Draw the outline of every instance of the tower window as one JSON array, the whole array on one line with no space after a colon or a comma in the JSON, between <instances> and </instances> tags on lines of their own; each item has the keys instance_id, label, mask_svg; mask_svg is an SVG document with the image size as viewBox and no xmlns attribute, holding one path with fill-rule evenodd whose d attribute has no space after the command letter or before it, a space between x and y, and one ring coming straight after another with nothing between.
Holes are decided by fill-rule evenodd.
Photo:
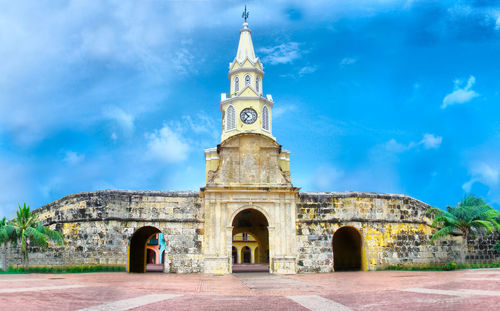
<instances>
[{"instance_id":1,"label":"tower window","mask_svg":"<svg viewBox=\"0 0 500 311\"><path fill-rule=\"evenodd\" d=\"M264 106L262 110L262 128L267 131L269 131L270 127L269 120L269 112L267 106Z\"/></svg>"},{"instance_id":2,"label":"tower window","mask_svg":"<svg viewBox=\"0 0 500 311\"><path fill-rule=\"evenodd\" d=\"M251 82L251 79L249 75L246 75L245 78L245 86L249 86Z\"/></svg>"},{"instance_id":3,"label":"tower window","mask_svg":"<svg viewBox=\"0 0 500 311\"><path fill-rule=\"evenodd\" d=\"M226 110L226 121L225 123L226 131L235 129L235 110L233 106L231 105L230 104Z\"/></svg>"},{"instance_id":4,"label":"tower window","mask_svg":"<svg viewBox=\"0 0 500 311\"><path fill-rule=\"evenodd\" d=\"M256 77L256 91L259 92L260 92L260 87L259 82L260 84L260 78L258 77Z\"/></svg>"},{"instance_id":5,"label":"tower window","mask_svg":"<svg viewBox=\"0 0 500 311\"><path fill-rule=\"evenodd\" d=\"M234 91L237 92L239 91L239 78L237 77L235 77L234 84Z\"/></svg>"}]
</instances>

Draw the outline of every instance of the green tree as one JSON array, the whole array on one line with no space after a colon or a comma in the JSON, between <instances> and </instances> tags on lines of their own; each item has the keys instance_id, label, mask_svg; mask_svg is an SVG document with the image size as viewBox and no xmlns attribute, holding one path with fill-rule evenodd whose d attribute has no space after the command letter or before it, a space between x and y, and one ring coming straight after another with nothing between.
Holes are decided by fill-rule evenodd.
<instances>
[{"instance_id":1,"label":"green tree","mask_svg":"<svg viewBox=\"0 0 500 311\"><path fill-rule=\"evenodd\" d=\"M471 234L475 235L479 233L490 233L495 230L500 230L500 226L497 220L499 212L487 205L483 199L467 193L462 200L454 207L448 206L446 211L436 208L432 208L428 211L434 218L432 226L439 229L432 237L430 241L432 243L438 239L452 234L457 231L462 233L464 241L461 251L461 261L465 264L465 258L468 248L468 239Z\"/></svg>"},{"instance_id":2,"label":"green tree","mask_svg":"<svg viewBox=\"0 0 500 311\"><path fill-rule=\"evenodd\" d=\"M14 236L14 232L13 228L8 222L5 216L4 218L0 220L0 244L2 245L3 251L3 264L2 269L3 271L7 271L7 244L15 238Z\"/></svg>"},{"instance_id":3,"label":"green tree","mask_svg":"<svg viewBox=\"0 0 500 311\"><path fill-rule=\"evenodd\" d=\"M12 222L12 226L14 229L14 233L15 237L14 244L20 243L24 261L25 268L27 269L29 265L29 260L28 256L29 252L28 248L31 246L37 246L46 249L48 246L47 238L60 245L64 244L64 238L60 232L50 229L42 224L38 217L38 214L31 214L30 207L25 204L22 208L19 204L19 209L16 213L16 217Z\"/></svg>"}]
</instances>

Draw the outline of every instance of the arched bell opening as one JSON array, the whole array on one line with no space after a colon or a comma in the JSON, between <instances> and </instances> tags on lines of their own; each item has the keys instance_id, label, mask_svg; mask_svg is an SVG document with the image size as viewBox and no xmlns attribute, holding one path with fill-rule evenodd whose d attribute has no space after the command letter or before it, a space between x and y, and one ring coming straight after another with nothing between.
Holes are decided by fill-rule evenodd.
<instances>
[{"instance_id":1,"label":"arched bell opening","mask_svg":"<svg viewBox=\"0 0 500 311\"><path fill-rule=\"evenodd\" d=\"M334 267L334 271L361 271L362 243L361 235L356 228L346 226L338 229L335 233L332 240Z\"/></svg>"},{"instance_id":2,"label":"arched bell opening","mask_svg":"<svg viewBox=\"0 0 500 311\"><path fill-rule=\"evenodd\" d=\"M268 223L267 219L263 213L255 209L245 209L238 213L234 218L232 224L233 228L232 233L232 246L238 250L236 263L233 258L232 272L269 271L269 240Z\"/></svg>"},{"instance_id":3,"label":"arched bell opening","mask_svg":"<svg viewBox=\"0 0 500 311\"><path fill-rule=\"evenodd\" d=\"M156 272L163 272L163 262L159 255L163 240L163 236L158 228L150 226L146 226L140 228L135 231L130 240L129 249L129 258L128 262L129 264L128 271L133 273Z\"/></svg>"}]
</instances>

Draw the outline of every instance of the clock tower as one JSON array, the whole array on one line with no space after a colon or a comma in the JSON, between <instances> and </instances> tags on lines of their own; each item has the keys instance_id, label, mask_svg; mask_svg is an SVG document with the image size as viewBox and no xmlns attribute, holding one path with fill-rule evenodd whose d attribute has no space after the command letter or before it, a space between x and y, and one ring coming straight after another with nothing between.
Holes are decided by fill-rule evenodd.
<instances>
[{"instance_id":1,"label":"clock tower","mask_svg":"<svg viewBox=\"0 0 500 311\"><path fill-rule=\"evenodd\" d=\"M274 103L271 95L264 96L263 85L264 67L255 53L247 21L248 13L245 8L243 15L245 21L241 30L236 56L229 66L229 92L221 95L220 108L222 115L222 132L220 144L216 147L205 150L206 168L206 186L200 189L200 194L205 222L205 230L202 250L204 258L203 271L207 273L230 273L240 257L233 254L242 253L232 241L235 236L246 233L255 238L258 246L253 250L251 262L262 265L272 273L296 273L296 205L299 189L292 186L289 166L290 152L282 148L272 133L272 110Z\"/></svg>"},{"instance_id":2,"label":"clock tower","mask_svg":"<svg viewBox=\"0 0 500 311\"><path fill-rule=\"evenodd\" d=\"M251 31L248 27L248 23L245 21L241 30L237 53L235 58L229 65L229 69L228 78L230 82L229 93L222 93L221 96L220 108L222 113L222 132L221 141L242 133L258 133L276 140L272 135L272 112L273 102L271 94L264 97L263 86L263 79L264 75L263 66L258 57L256 57L251 36Z\"/></svg>"}]
</instances>

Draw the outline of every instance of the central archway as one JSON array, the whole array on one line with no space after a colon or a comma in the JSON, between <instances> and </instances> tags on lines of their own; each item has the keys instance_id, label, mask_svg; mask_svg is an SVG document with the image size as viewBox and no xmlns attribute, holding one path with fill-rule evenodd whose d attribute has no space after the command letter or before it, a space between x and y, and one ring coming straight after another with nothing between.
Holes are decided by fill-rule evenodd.
<instances>
[{"instance_id":1,"label":"central archway","mask_svg":"<svg viewBox=\"0 0 500 311\"><path fill-rule=\"evenodd\" d=\"M335 233L332 240L334 263L334 271L356 271L361 270L361 236L357 229L350 227L340 227Z\"/></svg>"},{"instance_id":2,"label":"central archway","mask_svg":"<svg viewBox=\"0 0 500 311\"><path fill-rule=\"evenodd\" d=\"M233 247L237 249L239 257L236 264L234 263L232 267L232 272L238 272L269 271L269 235L268 228L269 224L267 219L263 213L252 208L241 210L235 217L232 222L232 227Z\"/></svg>"},{"instance_id":3,"label":"central archway","mask_svg":"<svg viewBox=\"0 0 500 311\"><path fill-rule=\"evenodd\" d=\"M149 242L152 237L162 232L158 228L150 226L146 226L140 228L136 230L132 236L130 241L129 252L129 272L142 273L146 272L146 266L148 259L153 262L155 262L154 255L155 257L154 251L148 249L146 244Z\"/></svg>"}]
</instances>

